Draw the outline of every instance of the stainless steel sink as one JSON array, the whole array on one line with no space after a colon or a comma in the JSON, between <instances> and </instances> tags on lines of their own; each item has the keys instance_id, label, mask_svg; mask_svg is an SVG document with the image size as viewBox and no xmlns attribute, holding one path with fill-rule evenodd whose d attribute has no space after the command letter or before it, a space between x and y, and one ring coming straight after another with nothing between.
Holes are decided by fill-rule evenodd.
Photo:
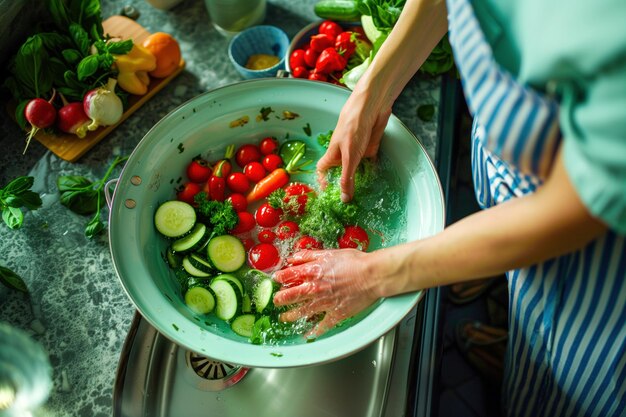
<instances>
[{"instance_id":1,"label":"stainless steel sink","mask_svg":"<svg viewBox=\"0 0 626 417\"><path fill-rule=\"evenodd\" d=\"M194 416L314 417L332 416L351 417L380 417L403 416L405 412L412 342L414 336L417 310L415 308L396 328L366 348L346 358L322 365L287 369L241 368L233 365L217 363L189 352L166 339L137 314L123 350L114 391L114 417L149 417Z\"/></svg>"}]
</instances>

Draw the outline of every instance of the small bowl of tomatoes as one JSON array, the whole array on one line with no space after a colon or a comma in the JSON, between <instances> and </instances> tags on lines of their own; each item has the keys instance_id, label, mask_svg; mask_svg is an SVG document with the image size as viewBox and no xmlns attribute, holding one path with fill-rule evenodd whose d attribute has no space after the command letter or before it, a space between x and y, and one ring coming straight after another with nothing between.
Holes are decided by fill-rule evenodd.
<instances>
[{"instance_id":1,"label":"small bowl of tomatoes","mask_svg":"<svg viewBox=\"0 0 626 417\"><path fill-rule=\"evenodd\" d=\"M331 20L312 22L295 35L290 44L285 62L286 69L292 77L328 82L340 85L345 85L342 81L343 75L360 64L369 57L372 46L359 24L344 22L339 23Z\"/></svg>"}]
</instances>

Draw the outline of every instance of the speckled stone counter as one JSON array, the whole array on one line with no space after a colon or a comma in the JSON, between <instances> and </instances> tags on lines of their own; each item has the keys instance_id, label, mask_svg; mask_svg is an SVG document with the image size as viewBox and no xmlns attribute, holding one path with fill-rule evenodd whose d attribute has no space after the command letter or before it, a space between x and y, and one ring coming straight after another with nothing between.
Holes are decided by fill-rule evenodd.
<instances>
[{"instance_id":1,"label":"speckled stone counter","mask_svg":"<svg viewBox=\"0 0 626 417\"><path fill-rule=\"evenodd\" d=\"M137 21L150 31L169 32L179 40L187 65L185 71L76 163L72 164L59 159L34 140L26 155L22 156L25 135L3 111L0 115L0 185L19 175L34 175L36 179L34 190L40 193L44 203L41 209L26 214L23 228L13 231L0 224L0 263L16 272L25 280L30 292L29 297L0 286L0 320L25 330L47 350L53 369L53 387L48 402L35 412L35 416L109 416L112 412L112 391L120 352L134 313L134 308L117 279L112 265L106 233L92 240L84 237L83 230L88 218L74 214L59 203L55 179L60 175L73 174L96 178L102 175L115 155L128 155L147 131L160 119L180 104L210 89L242 80L228 60L227 41L211 25L203 0L187 0L168 11L159 10L140 0L102 0L103 18L119 13L124 5L133 5L141 14ZM438 104L440 80L416 78L411 82L394 107L394 112L423 143L429 155L434 158L436 147L436 114L432 122L425 123L417 117L417 108L423 104ZM316 19L312 7L315 1L269 0L266 23L281 27L292 38L301 27Z\"/></svg>"}]
</instances>

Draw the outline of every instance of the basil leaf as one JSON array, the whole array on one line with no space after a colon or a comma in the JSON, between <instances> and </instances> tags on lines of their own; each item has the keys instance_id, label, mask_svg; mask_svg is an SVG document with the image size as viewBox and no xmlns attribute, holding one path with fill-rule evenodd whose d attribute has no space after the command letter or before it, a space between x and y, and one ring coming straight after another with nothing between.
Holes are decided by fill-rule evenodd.
<instances>
[{"instance_id":1,"label":"basil leaf","mask_svg":"<svg viewBox=\"0 0 626 417\"><path fill-rule=\"evenodd\" d=\"M97 211L104 203L104 197L102 191L90 190L86 190L82 191L67 191L61 194L60 203L74 212L78 214L91 214Z\"/></svg>"},{"instance_id":2,"label":"basil leaf","mask_svg":"<svg viewBox=\"0 0 626 417\"><path fill-rule=\"evenodd\" d=\"M67 11L63 0L50 0L48 4L48 9L54 23L58 29L62 30L66 30L69 23L69 20L67 15Z\"/></svg>"},{"instance_id":3,"label":"basil leaf","mask_svg":"<svg viewBox=\"0 0 626 417\"><path fill-rule=\"evenodd\" d=\"M129 40L112 42L106 44L106 48L110 54L114 54L121 55L126 54L130 52L133 46L133 42L130 38Z\"/></svg>"},{"instance_id":4,"label":"basil leaf","mask_svg":"<svg viewBox=\"0 0 626 417\"><path fill-rule=\"evenodd\" d=\"M14 179L6 185L3 189L4 193L9 194L19 194L25 191L30 189L34 183L34 177L30 176L22 176Z\"/></svg>"},{"instance_id":5,"label":"basil leaf","mask_svg":"<svg viewBox=\"0 0 626 417\"><path fill-rule=\"evenodd\" d=\"M81 55L78 50L74 49L64 49L61 53L63 57L68 63L73 64L77 62L81 59Z\"/></svg>"},{"instance_id":6,"label":"basil leaf","mask_svg":"<svg viewBox=\"0 0 626 417\"><path fill-rule=\"evenodd\" d=\"M52 51L64 49L71 45L71 41L68 37L55 32L43 32L38 34L41 38L45 48L50 51Z\"/></svg>"},{"instance_id":7,"label":"basil leaf","mask_svg":"<svg viewBox=\"0 0 626 417\"><path fill-rule=\"evenodd\" d=\"M2 211L2 216L3 220L8 227L12 229L16 229L20 228L23 223L24 216L22 211L18 208L14 207L9 207Z\"/></svg>"},{"instance_id":8,"label":"basil leaf","mask_svg":"<svg viewBox=\"0 0 626 417\"><path fill-rule=\"evenodd\" d=\"M28 293L28 289L22 278L14 272L6 267L0 266L0 282L10 288L12 288L21 292Z\"/></svg>"},{"instance_id":9,"label":"basil leaf","mask_svg":"<svg viewBox=\"0 0 626 417\"><path fill-rule=\"evenodd\" d=\"M81 60L78 65L77 72L78 80L81 81L90 76L94 74L97 70L99 66L99 55L89 55Z\"/></svg>"},{"instance_id":10,"label":"basil leaf","mask_svg":"<svg viewBox=\"0 0 626 417\"><path fill-rule=\"evenodd\" d=\"M101 232L105 229L105 225L100 219L100 213L97 213L90 221L85 228L85 237L92 238Z\"/></svg>"},{"instance_id":11,"label":"basil leaf","mask_svg":"<svg viewBox=\"0 0 626 417\"><path fill-rule=\"evenodd\" d=\"M26 99L19 102L16 108L15 113L15 117L18 124L23 128L27 128L28 124L28 122L25 117L24 112L26 106L30 100Z\"/></svg>"},{"instance_id":12,"label":"basil leaf","mask_svg":"<svg viewBox=\"0 0 626 417\"><path fill-rule=\"evenodd\" d=\"M36 210L42 206L42 201L40 195L33 191L29 190L24 192L20 195L22 202L23 206L30 210Z\"/></svg>"},{"instance_id":13,"label":"basil leaf","mask_svg":"<svg viewBox=\"0 0 626 417\"><path fill-rule=\"evenodd\" d=\"M84 177L80 176L60 176L57 180L57 186L60 192L71 191L82 190L89 187L93 184L90 180Z\"/></svg>"},{"instance_id":14,"label":"basil leaf","mask_svg":"<svg viewBox=\"0 0 626 417\"><path fill-rule=\"evenodd\" d=\"M35 97L39 97L41 92L39 84L43 63L48 55L43 48L43 43L41 39L37 34L28 38L24 44L20 48L15 58L15 66L14 75L25 90L24 94L30 94L30 98Z\"/></svg>"},{"instance_id":15,"label":"basil leaf","mask_svg":"<svg viewBox=\"0 0 626 417\"><path fill-rule=\"evenodd\" d=\"M76 46L83 56L89 55L90 41L89 37L87 33L83 28L83 27L76 23L72 23L69 27L69 31L72 38Z\"/></svg>"}]
</instances>

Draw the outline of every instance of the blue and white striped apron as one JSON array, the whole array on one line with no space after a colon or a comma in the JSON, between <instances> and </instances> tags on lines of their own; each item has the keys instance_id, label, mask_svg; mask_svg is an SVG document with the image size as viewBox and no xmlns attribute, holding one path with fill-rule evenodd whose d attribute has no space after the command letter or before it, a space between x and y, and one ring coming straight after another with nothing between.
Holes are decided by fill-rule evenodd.
<instances>
[{"instance_id":1,"label":"blue and white striped apron","mask_svg":"<svg viewBox=\"0 0 626 417\"><path fill-rule=\"evenodd\" d=\"M530 267L508 272L509 292L509 338L502 395L504 413L510 416L626 416L626 249L624 236L608 233L577 252ZM558 123L558 102L516 82L514 78L497 64L468 0L447 0L450 38L469 108L474 117L472 136L472 162L475 191L480 205L485 208L534 192L547 175L561 140Z\"/></svg>"}]
</instances>

